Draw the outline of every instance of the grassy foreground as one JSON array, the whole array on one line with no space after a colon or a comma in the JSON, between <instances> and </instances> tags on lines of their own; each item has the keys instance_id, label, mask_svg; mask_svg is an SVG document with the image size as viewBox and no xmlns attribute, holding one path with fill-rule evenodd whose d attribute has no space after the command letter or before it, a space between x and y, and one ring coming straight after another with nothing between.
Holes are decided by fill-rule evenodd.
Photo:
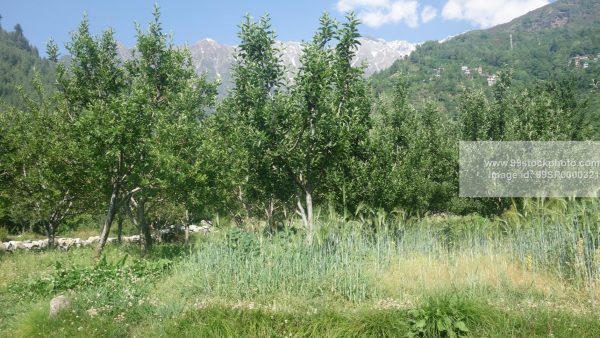
<instances>
[{"instance_id":1,"label":"grassy foreground","mask_svg":"<svg viewBox=\"0 0 600 338\"><path fill-rule=\"evenodd\" d=\"M374 218L371 222L347 221L333 215L320 215L320 233L314 243L306 245L302 236L291 231L281 231L273 235L227 227L205 237L196 237L193 248L187 250L178 245L160 245L142 259L136 247L111 246L99 262L92 260L92 249L75 249L68 252L55 251L3 253L0 257L0 335L10 337L391 337L413 336L534 337L600 337L600 290L596 284L600 263L596 242L597 234L590 226L600 214L595 204L576 209L565 204L556 206L561 212L508 214L502 219L492 221L477 217L430 217L413 223ZM71 309L52 319L48 317L49 299L63 293L73 301Z\"/></svg>"}]
</instances>

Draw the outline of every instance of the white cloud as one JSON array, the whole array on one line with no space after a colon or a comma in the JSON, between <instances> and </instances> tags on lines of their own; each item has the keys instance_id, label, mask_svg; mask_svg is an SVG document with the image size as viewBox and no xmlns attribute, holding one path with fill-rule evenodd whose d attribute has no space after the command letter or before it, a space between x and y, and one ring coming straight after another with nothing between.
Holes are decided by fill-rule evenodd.
<instances>
[{"instance_id":1,"label":"white cloud","mask_svg":"<svg viewBox=\"0 0 600 338\"><path fill-rule=\"evenodd\" d=\"M515 18L535 9L548 4L549 0L489 0L485 1L477 0L448 0L444 6L441 13L442 17L448 20L466 20L481 28L485 28L508 22Z\"/></svg>"},{"instance_id":2,"label":"white cloud","mask_svg":"<svg viewBox=\"0 0 600 338\"><path fill-rule=\"evenodd\" d=\"M437 9L431 6L427 5L428 6L425 6L421 12L421 21L424 23L426 23L432 20L436 17L438 13Z\"/></svg>"},{"instance_id":3,"label":"white cloud","mask_svg":"<svg viewBox=\"0 0 600 338\"><path fill-rule=\"evenodd\" d=\"M368 7L373 8L384 7L389 4L389 0L339 0L336 6L338 11L343 12L354 10L359 7Z\"/></svg>"},{"instance_id":4,"label":"white cloud","mask_svg":"<svg viewBox=\"0 0 600 338\"><path fill-rule=\"evenodd\" d=\"M352 11L356 11L362 22L371 27L379 27L386 24L402 22L413 28L418 26L419 21L419 17L417 9L418 5L417 0L338 0L336 7L340 12Z\"/></svg>"}]
</instances>

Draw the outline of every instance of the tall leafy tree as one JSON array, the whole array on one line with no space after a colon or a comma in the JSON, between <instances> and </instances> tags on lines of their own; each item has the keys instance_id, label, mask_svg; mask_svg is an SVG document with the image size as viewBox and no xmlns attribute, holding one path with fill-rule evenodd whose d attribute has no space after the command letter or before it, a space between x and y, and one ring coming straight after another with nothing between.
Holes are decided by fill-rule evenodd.
<instances>
[{"instance_id":1,"label":"tall leafy tree","mask_svg":"<svg viewBox=\"0 0 600 338\"><path fill-rule=\"evenodd\" d=\"M188 51L175 48L166 33L161 29L159 9L155 6L154 19L145 33L138 27L137 45L136 50L139 56L126 63L127 75L131 83L127 105L127 109L137 115L141 130L140 146L138 150L139 162L129 183L130 191L137 190L130 198L137 211L137 222L141 228L146 250L151 245L152 239L145 211L148 203L160 204L160 193L174 184L179 191L192 193L198 187L193 179L201 175L201 162L196 160L196 150L200 145L196 134L201 134L200 123L206 107L212 104L216 93L215 85L207 82L205 77L197 76ZM176 174L188 176L191 180L187 182L176 178Z\"/></svg>"},{"instance_id":2,"label":"tall leafy tree","mask_svg":"<svg viewBox=\"0 0 600 338\"><path fill-rule=\"evenodd\" d=\"M308 242L312 241L314 233L314 206L316 194L324 185L329 175L338 170L344 171L344 162L349 160L356 152L359 144L366 137L370 107L361 68L352 67L352 60L358 44L358 22L353 14L349 14L345 23L340 27L327 13L321 17L319 28L312 41L305 44L301 58L302 65L291 88L291 101L287 104L288 109L278 111L285 116L276 117L279 144L277 150L277 157L294 183L297 212L301 217L306 229ZM337 39L337 45L332 46Z\"/></svg>"},{"instance_id":3,"label":"tall leafy tree","mask_svg":"<svg viewBox=\"0 0 600 338\"><path fill-rule=\"evenodd\" d=\"M106 215L97 252L101 253L109 234L112 223L119 208L133 206L136 210L134 219L140 228L146 249L152 244L152 238L146 212L148 205L172 181L166 178L162 165L171 161L173 141L188 135L179 127L186 123L197 123L202 110L214 98L214 86L207 84L204 78L198 78L194 72L188 52L176 49L161 28L159 9L155 7L154 16L147 33L138 28L138 38L135 57L131 60L124 62L117 57L116 46L112 32L108 31L99 37L91 36L86 18L67 46L72 56L72 63L68 69L59 70L59 90L67 105L67 109L77 125L80 144L91 152L95 161L87 173L97 181L96 191L105 197Z\"/></svg>"},{"instance_id":4,"label":"tall leafy tree","mask_svg":"<svg viewBox=\"0 0 600 338\"><path fill-rule=\"evenodd\" d=\"M369 187L366 194L369 198L369 206L390 211L399 207L410 215L421 214L431 211L438 212L446 209L451 198L456 195L457 180L456 155L456 135L452 121L431 102L427 102L420 110L407 103L408 83L405 75L399 74L395 81L393 94L391 98L384 97L377 106L375 124L370 134L370 155L366 172L361 185Z\"/></svg>"},{"instance_id":5,"label":"tall leafy tree","mask_svg":"<svg viewBox=\"0 0 600 338\"><path fill-rule=\"evenodd\" d=\"M488 99L482 90L466 90L462 95L460 101L460 113L459 117L461 140L470 141L570 141L583 140L593 133L585 109L585 103L578 102L574 90L574 82L570 80L539 81L527 88L518 92L511 86L512 80L512 74L509 70L500 74L499 81L492 89L492 97ZM477 199L472 201L479 205L478 210L484 213L498 213L511 206L515 202L505 198L497 199Z\"/></svg>"},{"instance_id":6,"label":"tall leafy tree","mask_svg":"<svg viewBox=\"0 0 600 338\"><path fill-rule=\"evenodd\" d=\"M251 17L246 16L240 27L239 37L241 41L235 56L236 61L233 67L233 78L235 86L230 96L220 107L218 120L221 128L223 144L233 153L231 165L234 192L247 217L253 214L263 214L269 221L273 221L273 215L277 203L286 199L281 192L285 190L286 182L281 180L281 169L274 162L273 153L277 146L277 142L273 128L273 112L280 99L284 72L279 51L276 46L276 36L271 27L270 19L267 15L255 22Z\"/></svg>"},{"instance_id":7,"label":"tall leafy tree","mask_svg":"<svg viewBox=\"0 0 600 338\"><path fill-rule=\"evenodd\" d=\"M108 237L110 227L119 207L128 193L126 184L140 158L137 153L141 140L140 130L141 122L133 112L127 109L125 97L128 85L122 63L117 56L116 44L112 31L106 31L99 37L91 36L88 19L84 18L77 30L73 33L71 42L65 45L71 56L71 62L68 68L60 65L57 71L57 88L69 117L73 122L80 147L87 149L94 160L85 172L92 183L89 187L105 200L106 215L102 229L101 240L98 249L99 255Z\"/></svg>"},{"instance_id":8,"label":"tall leafy tree","mask_svg":"<svg viewBox=\"0 0 600 338\"><path fill-rule=\"evenodd\" d=\"M81 174L88 163L86 154L76 143L71 129L72 124L62 104L55 95L47 94L39 77L35 77L34 83L37 93L36 97L24 95L25 109L10 108L6 111L4 117L5 128L3 132L7 142L7 149L11 150L2 157L4 182L10 190L10 213L13 219L35 226L41 226L48 239L48 246L53 248L55 236L62 224L70 217L82 212L91 196L85 188L88 183L85 176Z\"/></svg>"}]
</instances>

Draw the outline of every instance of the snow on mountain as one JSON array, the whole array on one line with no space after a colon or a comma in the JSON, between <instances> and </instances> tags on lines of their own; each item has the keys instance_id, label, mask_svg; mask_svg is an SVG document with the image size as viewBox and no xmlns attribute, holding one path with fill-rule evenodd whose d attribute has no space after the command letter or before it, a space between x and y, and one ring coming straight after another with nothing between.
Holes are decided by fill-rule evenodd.
<instances>
[{"instance_id":1,"label":"snow on mountain","mask_svg":"<svg viewBox=\"0 0 600 338\"><path fill-rule=\"evenodd\" d=\"M199 41L192 45L187 46L191 54L197 73L207 72L209 79L219 79L222 84L220 89L221 93L232 87L230 69L233 64L236 46L221 44L212 39L207 38ZM366 64L365 75L370 75L390 67L395 61L413 52L417 45L406 41L386 41L381 39L365 38L359 38L360 42L353 65L357 66L361 64ZM287 72L287 76L290 80L301 65L300 58L303 43L290 41L287 42L277 42L277 46L281 52L282 60ZM118 53L124 60L132 57L131 51L119 43Z\"/></svg>"}]
</instances>

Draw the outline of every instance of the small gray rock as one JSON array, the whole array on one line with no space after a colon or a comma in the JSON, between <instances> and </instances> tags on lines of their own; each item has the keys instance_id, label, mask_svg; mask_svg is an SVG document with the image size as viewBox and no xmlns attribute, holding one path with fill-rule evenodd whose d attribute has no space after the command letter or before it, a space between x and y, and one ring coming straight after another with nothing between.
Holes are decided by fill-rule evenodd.
<instances>
[{"instance_id":1,"label":"small gray rock","mask_svg":"<svg viewBox=\"0 0 600 338\"><path fill-rule=\"evenodd\" d=\"M51 300L50 303L49 317L52 318L56 317L58 314L70 308L71 307L71 303L70 301L67 297L63 295L59 295Z\"/></svg>"}]
</instances>

